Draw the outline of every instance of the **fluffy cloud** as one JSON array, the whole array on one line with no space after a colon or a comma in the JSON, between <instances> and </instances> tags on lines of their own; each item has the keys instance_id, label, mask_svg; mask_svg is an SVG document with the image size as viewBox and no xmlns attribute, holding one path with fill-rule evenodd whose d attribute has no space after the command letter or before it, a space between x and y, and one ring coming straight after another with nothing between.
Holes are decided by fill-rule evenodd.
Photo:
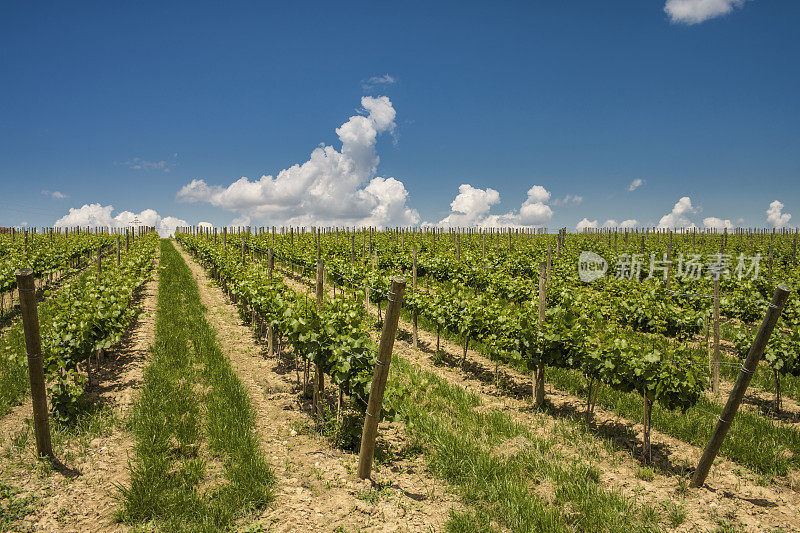
<instances>
[{"instance_id":1,"label":"fluffy cloud","mask_svg":"<svg viewBox=\"0 0 800 533\"><path fill-rule=\"evenodd\" d=\"M792 216L791 214L783 213L784 204L776 199L775 201L771 202L766 212L767 216L767 223L776 228L780 228L787 227Z\"/></svg>"},{"instance_id":2,"label":"fluffy cloud","mask_svg":"<svg viewBox=\"0 0 800 533\"><path fill-rule=\"evenodd\" d=\"M547 205L552 195L543 186L535 185L528 190L526 199L522 204L518 212L513 211L500 215L489 214L491 206L500 202L500 196L497 190L489 188L484 190L473 187L467 183L459 186L459 193L450 205L451 213L446 217L439 221L438 225L445 226L519 227L524 226L541 226L549 221L552 216L552 209Z\"/></svg>"},{"instance_id":3,"label":"fluffy cloud","mask_svg":"<svg viewBox=\"0 0 800 533\"><path fill-rule=\"evenodd\" d=\"M641 186L644 185L645 181L639 178L635 178L629 185L627 189L627 190L632 192Z\"/></svg>"},{"instance_id":4,"label":"fluffy cloud","mask_svg":"<svg viewBox=\"0 0 800 533\"><path fill-rule=\"evenodd\" d=\"M54 223L54 227L71 227L78 226L125 228L137 225L133 222L137 219L140 225L156 227L159 234L163 237L173 235L176 227L189 225L186 221L172 216L162 217L154 210L147 209L137 214L129 211L124 211L112 217L113 205L103 206L97 202L96 204L86 204L79 208L70 208L69 213L59 219Z\"/></svg>"},{"instance_id":5,"label":"fluffy cloud","mask_svg":"<svg viewBox=\"0 0 800 533\"><path fill-rule=\"evenodd\" d=\"M638 221L634 219L628 219L624 220L619 224L616 219L608 219L600 226L603 228L611 228L630 229L635 227L638 225ZM587 218L583 218L576 226L577 232L587 228L598 228L598 220L590 220Z\"/></svg>"},{"instance_id":6,"label":"fluffy cloud","mask_svg":"<svg viewBox=\"0 0 800 533\"><path fill-rule=\"evenodd\" d=\"M208 222L202 221L197 223L197 226L201 228L213 228L213 224L212 224Z\"/></svg>"},{"instance_id":7,"label":"fluffy cloud","mask_svg":"<svg viewBox=\"0 0 800 533\"><path fill-rule=\"evenodd\" d=\"M658 227L662 229L667 229L689 227L694 227L694 224L688 219L688 215L698 212L697 208L693 207L689 197L682 197L674 206L671 212L665 215L660 219Z\"/></svg>"},{"instance_id":8,"label":"fluffy cloud","mask_svg":"<svg viewBox=\"0 0 800 533\"><path fill-rule=\"evenodd\" d=\"M734 229L734 224L731 220L727 219L722 219L715 217L708 217L703 219L703 227L712 229L721 230L727 229L730 230Z\"/></svg>"},{"instance_id":9,"label":"fluffy cloud","mask_svg":"<svg viewBox=\"0 0 800 533\"><path fill-rule=\"evenodd\" d=\"M374 225L380 227L394 225L411 225L419 223L419 214L405 205L409 195L403 183L395 178L373 177L380 160L376 152L378 134L394 131L396 113L389 98L364 96L360 101L366 115L355 115L335 130L341 143L341 152L330 146L320 146L312 152L308 161L280 171L276 177L265 175L256 181L243 177L226 187L208 185L204 180L194 179L177 193L177 200L189 202L204 202L237 213L237 219L233 222L255 219L268 220L270 224L305 225Z\"/></svg>"},{"instance_id":10,"label":"fluffy cloud","mask_svg":"<svg viewBox=\"0 0 800 533\"><path fill-rule=\"evenodd\" d=\"M669 15L672 22L691 25L700 23L712 18L718 17L727 14L737 7L741 7L747 0L667 0L663 10Z\"/></svg>"},{"instance_id":11,"label":"fluffy cloud","mask_svg":"<svg viewBox=\"0 0 800 533\"><path fill-rule=\"evenodd\" d=\"M486 218L492 205L494 205L500 202L500 197L499 192L491 188L488 188L484 190L473 187L468 184L463 184L459 186L459 193L451 203L451 213L439 222L439 225L446 226L468 226L479 225Z\"/></svg>"},{"instance_id":12,"label":"fluffy cloud","mask_svg":"<svg viewBox=\"0 0 800 533\"><path fill-rule=\"evenodd\" d=\"M42 190L40 194L51 197L52 199L59 200L67 199L69 196L59 191Z\"/></svg>"},{"instance_id":13,"label":"fluffy cloud","mask_svg":"<svg viewBox=\"0 0 800 533\"><path fill-rule=\"evenodd\" d=\"M527 191L527 199L523 203L520 209L518 217L519 223L526 225L538 226L544 224L550 220L552 216L552 211L550 207L546 205L550 198L550 192L540 185L535 185Z\"/></svg>"}]
</instances>

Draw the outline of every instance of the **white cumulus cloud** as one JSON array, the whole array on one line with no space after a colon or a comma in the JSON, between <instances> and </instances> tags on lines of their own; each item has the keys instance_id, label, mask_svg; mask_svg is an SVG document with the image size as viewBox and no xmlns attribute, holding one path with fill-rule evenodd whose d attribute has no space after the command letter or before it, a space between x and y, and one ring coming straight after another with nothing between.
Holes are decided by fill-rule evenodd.
<instances>
[{"instance_id":1,"label":"white cumulus cloud","mask_svg":"<svg viewBox=\"0 0 800 533\"><path fill-rule=\"evenodd\" d=\"M630 229L636 227L639 222L635 219L627 219L619 222L615 219L608 219L600 226L603 228L611 228ZM595 228L599 225L597 220L591 221L585 218L579 222L578 226L581 226L579 230L586 228Z\"/></svg>"},{"instance_id":2,"label":"white cumulus cloud","mask_svg":"<svg viewBox=\"0 0 800 533\"><path fill-rule=\"evenodd\" d=\"M586 229L593 229L598 227L598 220L590 220L585 217L577 223L576 227L576 231L580 232Z\"/></svg>"},{"instance_id":3,"label":"white cumulus cloud","mask_svg":"<svg viewBox=\"0 0 800 533\"><path fill-rule=\"evenodd\" d=\"M197 226L201 228L213 228L213 224L212 224L208 222L202 221L197 223Z\"/></svg>"},{"instance_id":4,"label":"white cumulus cloud","mask_svg":"<svg viewBox=\"0 0 800 533\"><path fill-rule=\"evenodd\" d=\"M767 223L776 228L781 228L788 227L792 215L788 213L783 213L784 204L776 199L775 201L771 202L766 212L767 216Z\"/></svg>"},{"instance_id":5,"label":"white cumulus cloud","mask_svg":"<svg viewBox=\"0 0 800 533\"><path fill-rule=\"evenodd\" d=\"M722 230L726 229L730 230L734 229L735 225L731 220L727 219L722 219L715 217L708 217L703 219L703 227L711 229Z\"/></svg>"},{"instance_id":6,"label":"white cumulus cloud","mask_svg":"<svg viewBox=\"0 0 800 533\"><path fill-rule=\"evenodd\" d=\"M463 184L459 186L459 193L451 203L451 213L439 222L439 225L446 226L468 226L479 225L487 216L492 206L500 202L500 197L499 192L491 188L483 190L472 186L468 184Z\"/></svg>"},{"instance_id":7,"label":"white cumulus cloud","mask_svg":"<svg viewBox=\"0 0 800 533\"><path fill-rule=\"evenodd\" d=\"M499 192L491 188L483 189L476 188L468 184L462 184L459 188L459 193L450 205L451 211L447 217L439 221L438 226L480 226L484 227L533 226L542 226L552 218L552 210L547 204L551 197L551 193L542 186L534 185L527 192L526 199L521 205L519 211L512 211L501 215L489 214L491 207L500 202Z\"/></svg>"},{"instance_id":8,"label":"white cumulus cloud","mask_svg":"<svg viewBox=\"0 0 800 533\"><path fill-rule=\"evenodd\" d=\"M688 197L682 197L674 206L671 212L665 215L660 219L658 227L662 229L667 229L689 227L694 227L694 224L689 220L688 215L696 213L698 209L692 206L691 199Z\"/></svg>"},{"instance_id":9,"label":"white cumulus cloud","mask_svg":"<svg viewBox=\"0 0 800 533\"><path fill-rule=\"evenodd\" d=\"M194 179L179 190L177 200L191 202L204 202L233 212L238 215L234 223L254 219L267 220L272 224L301 225L374 225L380 227L394 225L413 225L419 222L419 213L406 205L408 194L403 183L395 178L374 177L380 160L376 150L377 136L382 133L394 131L396 113L389 98L384 96L373 97L365 96L361 100L365 115L355 115L335 130L341 143L341 152L332 146L320 146L311 153L309 160L280 171L277 176L265 175L255 181L243 177L225 187L210 185L201 179Z\"/></svg>"},{"instance_id":10,"label":"white cumulus cloud","mask_svg":"<svg viewBox=\"0 0 800 533\"><path fill-rule=\"evenodd\" d=\"M162 217L154 210L146 209L139 213L135 213L128 211L123 211L112 217L113 205L102 206L99 202L94 204L85 204L80 208L70 208L69 213L60 218L54 223L54 227L69 227L80 226L122 228L141 225L155 227L160 235L164 237L173 235L176 227L189 225L186 221L172 216ZM139 224L134 223L137 219Z\"/></svg>"},{"instance_id":11,"label":"white cumulus cloud","mask_svg":"<svg viewBox=\"0 0 800 533\"><path fill-rule=\"evenodd\" d=\"M667 0L663 10L669 15L672 22L691 25L700 23L710 19L728 14L735 8L741 7L747 0Z\"/></svg>"}]
</instances>

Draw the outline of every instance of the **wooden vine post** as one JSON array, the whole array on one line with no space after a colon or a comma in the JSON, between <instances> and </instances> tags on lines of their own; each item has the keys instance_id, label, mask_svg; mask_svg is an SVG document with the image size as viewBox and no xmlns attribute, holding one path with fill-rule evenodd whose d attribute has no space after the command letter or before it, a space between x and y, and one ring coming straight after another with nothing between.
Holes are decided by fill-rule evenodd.
<instances>
[{"instance_id":1,"label":"wooden vine post","mask_svg":"<svg viewBox=\"0 0 800 533\"><path fill-rule=\"evenodd\" d=\"M556 258L558 259L561 253L561 231L560 228L557 234L556 247Z\"/></svg>"},{"instance_id":2,"label":"wooden vine post","mask_svg":"<svg viewBox=\"0 0 800 533\"><path fill-rule=\"evenodd\" d=\"M97 282L99 283L101 282L102 268L102 248L98 248L97 251L96 266L97 264Z\"/></svg>"},{"instance_id":3,"label":"wooden vine post","mask_svg":"<svg viewBox=\"0 0 800 533\"><path fill-rule=\"evenodd\" d=\"M667 264L666 281L666 289L670 291L670 282L672 275L672 234L670 231L670 241L667 247L667 255L666 260Z\"/></svg>"},{"instance_id":4,"label":"wooden vine post","mask_svg":"<svg viewBox=\"0 0 800 533\"><path fill-rule=\"evenodd\" d=\"M275 336L273 326L271 323L267 327L267 331L268 353L270 357L274 356L275 352ZM268 274L271 279L273 275L274 265L274 250L271 246L268 250ZM274 236L274 226L273 228L273 238Z\"/></svg>"},{"instance_id":5,"label":"wooden vine post","mask_svg":"<svg viewBox=\"0 0 800 533\"><path fill-rule=\"evenodd\" d=\"M541 407L544 402L545 390L544 386L545 372L545 368L544 361L540 360L537 364L533 377L533 388L534 406ZM546 293L546 276L547 262L540 262L539 267L538 315L538 320L540 328L543 326L545 319Z\"/></svg>"},{"instance_id":6,"label":"wooden vine post","mask_svg":"<svg viewBox=\"0 0 800 533\"><path fill-rule=\"evenodd\" d=\"M315 414L321 417L324 413L323 407L322 396L324 389L324 377L323 368L321 362L317 361L315 365L314 387L313 394L313 409ZM324 260L319 257L317 261L316 278L316 307L318 312L322 312L323 302L323 297L324 285L323 281L324 273Z\"/></svg>"},{"instance_id":7,"label":"wooden vine post","mask_svg":"<svg viewBox=\"0 0 800 533\"><path fill-rule=\"evenodd\" d=\"M713 339L714 343L713 350L712 381L712 392L716 395L719 391L720 369L721 354L720 356L720 324L719 309L720 305L719 288L719 276L714 276L713 287Z\"/></svg>"},{"instance_id":8,"label":"wooden vine post","mask_svg":"<svg viewBox=\"0 0 800 533\"><path fill-rule=\"evenodd\" d=\"M412 293L416 299L417 283L417 248L414 244L412 254ZM418 349L418 312L415 308L412 316L413 326L412 330L413 346L414 349Z\"/></svg>"},{"instance_id":9,"label":"wooden vine post","mask_svg":"<svg viewBox=\"0 0 800 533\"><path fill-rule=\"evenodd\" d=\"M706 447L691 480L690 487L700 487L705 483L708 473L737 412L744 395L781 313L789 295L791 289L781 282L776 289L772 300L752 345L735 384L719 418L711 438Z\"/></svg>"},{"instance_id":10,"label":"wooden vine post","mask_svg":"<svg viewBox=\"0 0 800 533\"><path fill-rule=\"evenodd\" d=\"M374 373L364 420L359 458L358 477L362 479L368 478L371 473L377 430L391 358L406 282L403 277L397 276L392 279L388 299L388 303L380 340Z\"/></svg>"},{"instance_id":11,"label":"wooden vine post","mask_svg":"<svg viewBox=\"0 0 800 533\"><path fill-rule=\"evenodd\" d=\"M41 342L33 272L30 268L15 271L17 281L26 347L29 379L30 383L37 454L42 457L53 458L53 455L49 425L49 419L41 350Z\"/></svg>"}]
</instances>

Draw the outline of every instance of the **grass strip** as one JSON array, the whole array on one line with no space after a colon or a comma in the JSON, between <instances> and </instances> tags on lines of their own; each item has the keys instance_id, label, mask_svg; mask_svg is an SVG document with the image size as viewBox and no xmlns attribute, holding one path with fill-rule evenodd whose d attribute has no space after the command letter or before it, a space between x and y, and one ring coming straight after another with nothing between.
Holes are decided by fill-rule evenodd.
<instances>
[{"instance_id":1,"label":"grass strip","mask_svg":"<svg viewBox=\"0 0 800 533\"><path fill-rule=\"evenodd\" d=\"M491 523L513 531L654 531L659 529L657 512L651 507L638 505L615 490L609 490L599 484L600 471L579 458L565 456L559 449L559 437L553 432L534 433L513 421L503 412L478 409L481 400L458 386L450 385L440 378L411 364L399 357L393 357L386 407L395 409L405 421L410 436L423 448L431 470L454 485L471 509L465 513L452 513L448 528L452 531L485 531ZM501 450L503 444L515 440L524 443L510 452Z\"/></svg>"},{"instance_id":2,"label":"grass strip","mask_svg":"<svg viewBox=\"0 0 800 533\"><path fill-rule=\"evenodd\" d=\"M217 531L230 528L236 518L250 511L264 508L271 499L274 477L260 448L254 425L254 413L247 392L220 348L213 330L206 320L197 285L188 267L170 241L162 240L155 344L152 350L152 360L145 372L143 387L132 411L131 426L136 440L135 455L129 466L131 480L129 486L120 487L121 504L120 519L131 524L153 524L164 531Z\"/></svg>"}]
</instances>

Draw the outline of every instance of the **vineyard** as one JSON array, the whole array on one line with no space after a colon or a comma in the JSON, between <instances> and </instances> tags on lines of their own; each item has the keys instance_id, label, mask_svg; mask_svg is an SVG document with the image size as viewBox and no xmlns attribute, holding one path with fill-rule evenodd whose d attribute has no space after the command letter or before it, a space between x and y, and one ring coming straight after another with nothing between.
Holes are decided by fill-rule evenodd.
<instances>
[{"instance_id":1,"label":"vineyard","mask_svg":"<svg viewBox=\"0 0 800 533\"><path fill-rule=\"evenodd\" d=\"M800 503L800 282L796 232L749 230L727 232L642 230L562 231L392 228L189 228L179 228L173 239L160 239L154 231L99 232L82 230L0 235L0 287L2 310L0 413L7 422L1 433L9 476L1 476L0 530L34 528L62 513L78 529L99 524L172 530L357 530L365 527L465 531L792 530ZM35 501L36 489L20 481L27 464L36 463L28 437L38 430L19 413L30 413L25 316L17 273L24 268L35 280L42 367L56 459L97 452L113 473L105 483L106 517L71 521L68 505ZM139 369L126 382L107 381L125 362L130 337L140 330L149 304L154 324L143 344ZM125 404L115 405L110 389L125 389ZM85 452L111 439L127 444ZM36 473L38 477L58 476L50 466Z\"/></svg>"}]
</instances>

